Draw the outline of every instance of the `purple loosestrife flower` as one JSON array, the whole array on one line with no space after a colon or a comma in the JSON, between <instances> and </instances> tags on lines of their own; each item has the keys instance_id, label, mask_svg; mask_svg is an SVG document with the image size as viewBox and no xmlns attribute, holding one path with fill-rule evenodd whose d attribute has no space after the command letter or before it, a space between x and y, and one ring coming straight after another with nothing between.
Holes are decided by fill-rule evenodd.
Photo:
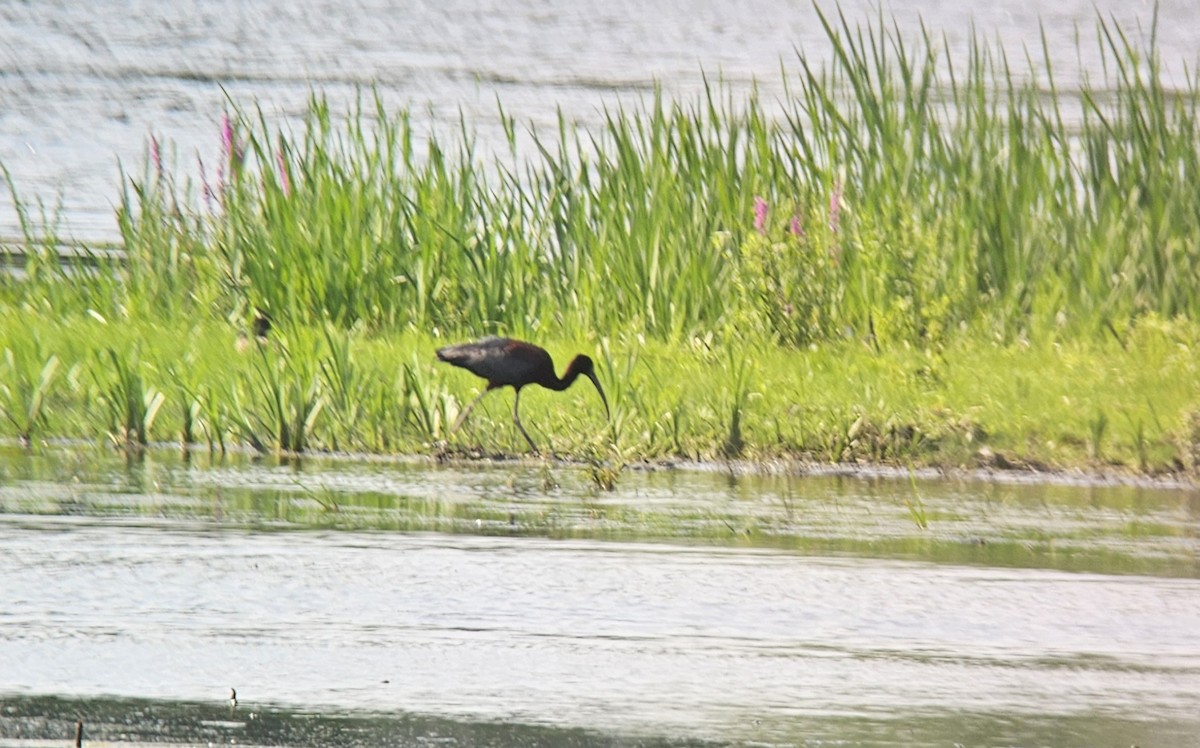
<instances>
[{"instance_id":1,"label":"purple loosestrife flower","mask_svg":"<svg viewBox=\"0 0 1200 748\"><path fill-rule=\"evenodd\" d=\"M803 238L805 233L803 227L801 215L797 212L791 217L789 225L789 230L793 237L798 238Z\"/></svg>"},{"instance_id":2,"label":"purple loosestrife flower","mask_svg":"<svg viewBox=\"0 0 1200 748\"><path fill-rule=\"evenodd\" d=\"M221 119L222 158L218 164L216 180L216 193L223 204L227 186L226 176L228 175L229 182L235 181L240 173L244 157L244 146L237 141L234 123L227 113L223 113Z\"/></svg>"},{"instance_id":3,"label":"purple loosestrife flower","mask_svg":"<svg viewBox=\"0 0 1200 748\"><path fill-rule=\"evenodd\" d=\"M843 198L842 183L840 178L835 178L832 192L830 197L829 216L829 227L835 237L829 249L829 255L835 266L839 266L842 253L842 248L840 242L837 238L840 226L840 215L843 205Z\"/></svg>"},{"instance_id":4,"label":"purple loosestrife flower","mask_svg":"<svg viewBox=\"0 0 1200 748\"><path fill-rule=\"evenodd\" d=\"M245 155L245 146L237 140L234 124L228 113L223 113L221 120L221 131L223 155L233 174L240 171Z\"/></svg>"},{"instance_id":5,"label":"purple loosestrife flower","mask_svg":"<svg viewBox=\"0 0 1200 748\"><path fill-rule=\"evenodd\" d=\"M223 113L221 119L222 152L226 159L231 159L234 149L234 134L232 122L227 112Z\"/></svg>"},{"instance_id":6,"label":"purple loosestrife flower","mask_svg":"<svg viewBox=\"0 0 1200 748\"><path fill-rule=\"evenodd\" d=\"M765 199L760 196L755 196L754 201L754 229L764 236L767 232L767 221L769 206Z\"/></svg>"},{"instance_id":7,"label":"purple loosestrife flower","mask_svg":"<svg viewBox=\"0 0 1200 748\"><path fill-rule=\"evenodd\" d=\"M842 206L842 186L840 178L835 178L834 183L833 190L830 197L829 216L829 225L831 230L834 234L838 233L840 222L840 214Z\"/></svg>"},{"instance_id":8,"label":"purple loosestrife flower","mask_svg":"<svg viewBox=\"0 0 1200 748\"><path fill-rule=\"evenodd\" d=\"M241 168L241 162L246 160L246 144L239 141L234 130L233 121L228 114L221 114L221 144L224 149L224 154L229 161L229 166L235 169Z\"/></svg>"}]
</instances>

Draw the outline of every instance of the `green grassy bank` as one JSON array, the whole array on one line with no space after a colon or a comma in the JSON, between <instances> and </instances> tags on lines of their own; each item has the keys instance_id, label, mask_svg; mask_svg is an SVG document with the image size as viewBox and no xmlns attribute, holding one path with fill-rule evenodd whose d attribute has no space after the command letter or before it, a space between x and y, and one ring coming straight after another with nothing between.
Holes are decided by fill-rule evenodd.
<instances>
[{"instance_id":1,"label":"green grassy bank","mask_svg":"<svg viewBox=\"0 0 1200 748\"><path fill-rule=\"evenodd\" d=\"M579 349L593 353L613 409L607 423L597 395L585 385L558 394L534 387L522 399L523 421L536 440L550 450L590 459L784 457L837 462L880 462L904 465L1094 467L1120 466L1131 471L1158 472L1194 467L1200 454L1200 409L1197 398L1199 329L1145 320L1121 341L1060 341L1002 345L966 335L936 352L900 345L878 351L861 343L833 343L797 350L768 343L654 342L630 335L609 339L545 341L561 366ZM481 386L471 374L434 362L433 349L446 341L419 332L373 335L328 328L274 329L267 343L249 342L224 320L179 326L101 321L93 317L33 321L5 316L2 398L10 434L74 436L109 440L118 445L148 441L189 442L214 447L249 444L264 449L331 449L389 453L434 451L460 409ZM487 397L449 446L468 451L523 453L528 447L511 423L512 393L508 389Z\"/></svg>"},{"instance_id":2,"label":"green grassy bank","mask_svg":"<svg viewBox=\"0 0 1200 748\"><path fill-rule=\"evenodd\" d=\"M817 68L797 58L782 103L735 99L716 86L700 98L612 110L596 132L561 123L557 132L525 134L508 118L508 151L482 153L467 129L450 138L414 132L410 117L369 96L343 113L315 97L301 132L279 129L260 113L236 112L222 123L221 154L190 179L152 143L140 173L129 176L118 214L124 258L93 253L62 262L55 231L20 205L26 232L22 270L0 272L0 405L11 435L104 437L125 445L164 440L278 449L430 450L478 383L466 373L432 364L436 345L498 332L536 340L565 362L577 350L594 355L615 408L607 424L593 393L529 393L522 406L526 426L557 450L608 458L727 455L946 464L1120 465L1142 471L1191 469L1200 447L1200 385L1196 375L1200 309L1200 81L1167 89L1154 48L1101 21L1094 37L1104 62L1102 73L1078 90L1059 91L1044 53L1016 64L978 39L964 59L951 59L938 38L902 39L883 22L864 28L827 18L833 62ZM523 442L509 424L510 395L492 395L459 440L492 451L520 451ZM257 308L275 322L265 345L246 335Z\"/></svg>"}]
</instances>

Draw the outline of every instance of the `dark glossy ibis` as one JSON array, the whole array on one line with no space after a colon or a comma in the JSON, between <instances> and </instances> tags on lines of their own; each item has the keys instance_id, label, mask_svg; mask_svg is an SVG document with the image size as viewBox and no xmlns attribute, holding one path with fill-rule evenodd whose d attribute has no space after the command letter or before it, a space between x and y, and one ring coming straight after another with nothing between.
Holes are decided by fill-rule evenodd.
<instances>
[{"instance_id":1,"label":"dark glossy ibis","mask_svg":"<svg viewBox=\"0 0 1200 748\"><path fill-rule=\"evenodd\" d=\"M577 355L570 363L561 378L556 375L552 359L547 351L533 344L508 338L490 337L478 341L444 347L436 351L438 359L469 371L487 381L487 386L458 417L449 432L452 436L482 397L492 390L511 385L515 391L513 420L534 451L538 451L537 446L525 430L519 418L519 396L522 387L533 383L555 391L565 390L581 375L588 377L597 388L608 416L609 409L604 392L595 374L593 361L586 355Z\"/></svg>"}]
</instances>

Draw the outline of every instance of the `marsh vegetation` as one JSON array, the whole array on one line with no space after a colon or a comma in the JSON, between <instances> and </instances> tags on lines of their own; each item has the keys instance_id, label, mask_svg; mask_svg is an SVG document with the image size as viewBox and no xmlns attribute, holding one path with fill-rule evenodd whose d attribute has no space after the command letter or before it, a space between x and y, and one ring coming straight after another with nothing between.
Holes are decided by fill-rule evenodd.
<instances>
[{"instance_id":1,"label":"marsh vegetation","mask_svg":"<svg viewBox=\"0 0 1200 748\"><path fill-rule=\"evenodd\" d=\"M415 131L410 117L368 92L344 112L315 94L300 131L278 127L261 111L231 109L222 122L219 156L181 165L155 140L118 201L120 253L86 249L64 261L51 211L18 202L25 234L21 266L0 272L0 407L8 434L30 443L52 435L104 439L128 448L166 441L264 450L427 451L442 438L478 383L434 365L433 350L446 342L496 333L536 340L561 358L578 349L592 354L613 406L607 423L589 406L530 392L522 407L553 449L600 461L663 457L776 457L911 464L1110 465L1147 472L1194 469L1200 449L1200 393L1196 391L1200 261L1200 84L1192 71L1182 85L1167 87L1154 43L1100 19L1094 31L1104 70L1077 90L1059 90L1045 48L1015 61L977 36L961 60L934 34L904 39L883 20L864 28L824 15L833 63L813 68L803 56L783 63L789 94L781 102L734 97L715 81L694 101L657 97L609 111L600 130L583 130L562 117L555 132L535 132L507 118L507 151L483 153L466 125L454 136ZM499 397L459 435L459 447L493 453L525 449ZM266 336L254 329L255 316L272 320Z\"/></svg>"}]
</instances>

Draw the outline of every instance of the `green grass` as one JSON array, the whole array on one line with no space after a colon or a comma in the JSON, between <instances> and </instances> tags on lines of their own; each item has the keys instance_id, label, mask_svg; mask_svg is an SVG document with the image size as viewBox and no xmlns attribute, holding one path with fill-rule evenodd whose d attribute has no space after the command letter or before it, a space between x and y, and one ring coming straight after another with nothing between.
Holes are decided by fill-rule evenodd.
<instances>
[{"instance_id":1,"label":"green grass","mask_svg":"<svg viewBox=\"0 0 1200 748\"><path fill-rule=\"evenodd\" d=\"M764 342L683 345L626 335L597 341L544 340L561 368L580 350L594 356L611 401L611 421L586 387L558 393L531 387L522 399L523 423L539 443L556 453L573 454L603 466L641 458L750 459L798 458L818 461L961 466L1006 464L1054 467L1118 467L1130 471L1161 472L1196 467L1200 326L1145 318L1123 340L1058 340L1002 345L970 336L959 337L935 351L902 345L877 350L861 341L795 349ZM310 449L434 453L457 412L483 384L467 372L437 363L432 351L447 340L415 331L390 335L280 327L265 344L245 343L225 321L151 330L93 320L46 320L18 325L11 311L3 324L0 348L53 351L70 376L52 378L35 433L131 443L189 441L216 449L238 443L269 451ZM511 422L512 392L504 390L485 399L448 446L464 452L525 453L526 444ZM117 355L125 338L138 339L136 354Z\"/></svg>"},{"instance_id":2,"label":"green grass","mask_svg":"<svg viewBox=\"0 0 1200 748\"><path fill-rule=\"evenodd\" d=\"M611 109L595 131L569 125L523 138L507 116L508 148L485 153L466 126L450 136L414 132L410 116L366 95L341 114L315 95L301 131L277 129L262 112L236 111L222 125L223 151L195 179L160 158L157 143L117 203L124 259L85 249L77 260L58 261L54 215L41 207L41 225L18 197L27 263L22 273L0 272L4 414L13 434L103 436L133 446L158 439L277 450L336 449L403 451L432 449L478 383L468 375L432 364L437 344L492 333L514 334L547 344L563 364L576 349L592 354L613 397L609 423L586 398L531 391L523 403L524 419L541 443L614 461L666 455L959 464L977 459L1071 465L1115 462L1144 472L1193 466L1200 397L1195 378L1200 266L1200 81L1192 71L1177 91L1165 87L1155 45L1101 19L1095 33L1103 68L1078 90L1059 91L1044 47L1017 63L975 37L965 58L953 58L935 34L905 39L882 19L865 28L823 15L833 61L821 67L796 59L778 118L754 96L739 99L716 85L688 102L657 95L642 106ZM520 451L503 396L492 396L457 438L489 451ZM256 308L277 324L266 346L246 333Z\"/></svg>"}]
</instances>

